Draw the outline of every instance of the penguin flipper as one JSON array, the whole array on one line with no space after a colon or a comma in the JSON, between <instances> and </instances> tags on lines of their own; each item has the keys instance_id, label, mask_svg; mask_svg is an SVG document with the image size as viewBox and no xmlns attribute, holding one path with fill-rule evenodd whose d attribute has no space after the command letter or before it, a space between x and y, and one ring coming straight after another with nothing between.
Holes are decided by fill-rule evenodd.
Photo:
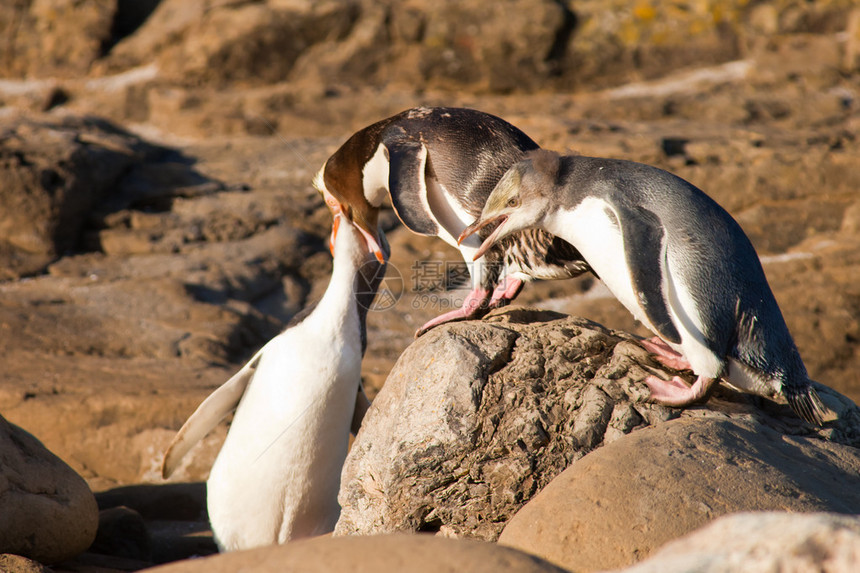
<instances>
[{"instance_id":1,"label":"penguin flipper","mask_svg":"<svg viewBox=\"0 0 860 573\"><path fill-rule=\"evenodd\" d=\"M415 233L428 236L436 236L439 232L439 224L431 210L428 199L428 189L425 177L428 155L427 149L422 143L401 137L389 136L383 142L389 154L389 190L391 202L395 212L404 225Z\"/></svg>"},{"instance_id":2,"label":"penguin flipper","mask_svg":"<svg viewBox=\"0 0 860 573\"><path fill-rule=\"evenodd\" d=\"M238 372L206 398L182 426L166 450L162 467L162 477L166 479L175 471L184 456L191 448L211 431L228 413L236 408L249 383L253 376L262 355L262 348Z\"/></svg>"},{"instance_id":3,"label":"penguin flipper","mask_svg":"<svg viewBox=\"0 0 860 573\"><path fill-rule=\"evenodd\" d=\"M664 293L663 277L667 271L666 264L666 233L658 216L647 209L615 206L617 212L621 219L619 225L621 229L627 266L630 271L632 284L640 305L655 331L664 340L678 345L681 341L681 337L672 320Z\"/></svg>"}]
</instances>

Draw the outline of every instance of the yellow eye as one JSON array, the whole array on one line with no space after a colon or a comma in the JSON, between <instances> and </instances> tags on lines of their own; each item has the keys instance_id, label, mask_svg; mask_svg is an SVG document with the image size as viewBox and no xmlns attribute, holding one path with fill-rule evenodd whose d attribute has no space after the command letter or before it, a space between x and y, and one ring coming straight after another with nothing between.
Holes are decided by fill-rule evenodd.
<instances>
[{"instance_id":1,"label":"yellow eye","mask_svg":"<svg viewBox=\"0 0 860 573\"><path fill-rule=\"evenodd\" d=\"M516 208L520 206L520 200L518 196L509 199L506 205L506 207L511 208Z\"/></svg>"}]
</instances>

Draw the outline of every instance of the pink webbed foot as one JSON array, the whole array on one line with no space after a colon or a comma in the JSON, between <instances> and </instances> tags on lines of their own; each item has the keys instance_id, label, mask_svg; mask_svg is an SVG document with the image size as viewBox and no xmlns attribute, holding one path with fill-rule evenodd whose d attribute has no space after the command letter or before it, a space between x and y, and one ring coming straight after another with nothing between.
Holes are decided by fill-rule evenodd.
<instances>
[{"instance_id":1,"label":"pink webbed foot","mask_svg":"<svg viewBox=\"0 0 860 573\"><path fill-rule=\"evenodd\" d=\"M431 329L441 324L448 322L481 318L487 311L491 293L488 289L474 288L468 295L460 308L448 312L434 318L426 323L416 331L415 338L419 337Z\"/></svg>"},{"instance_id":2,"label":"pink webbed foot","mask_svg":"<svg viewBox=\"0 0 860 573\"><path fill-rule=\"evenodd\" d=\"M669 380L664 380L652 375L647 377L644 381L651 391L651 400L662 405L677 407L689 405L707 397L716 379L699 376L692 386L688 385L684 380L677 376Z\"/></svg>"},{"instance_id":3,"label":"pink webbed foot","mask_svg":"<svg viewBox=\"0 0 860 573\"><path fill-rule=\"evenodd\" d=\"M525 283L520 279L515 278L511 276L506 276L503 282L494 289L493 293L488 305L489 309L501 308L510 303L520 293Z\"/></svg>"},{"instance_id":4,"label":"pink webbed foot","mask_svg":"<svg viewBox=\"0 0 860 573\"><path fill-rule=\"evenodd\" d=\"M657 337L652 337L651 339L641 340L640 345L653 354L655 359L663 365L676 370L684 370L691 369L690 363L679 353L673 349L664 341Z\"/></svg>"}]
</instances>

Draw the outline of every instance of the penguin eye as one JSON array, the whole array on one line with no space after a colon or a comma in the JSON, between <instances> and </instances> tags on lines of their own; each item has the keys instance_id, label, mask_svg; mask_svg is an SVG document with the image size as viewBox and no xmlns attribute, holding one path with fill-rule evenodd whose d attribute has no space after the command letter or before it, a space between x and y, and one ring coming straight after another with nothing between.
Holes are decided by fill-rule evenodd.
<instances>
[{"instance_id":1,"label":"penguin eye","mask_svg":"<svg viewBox=\"0 0 860 573\"><path fill-rule=\"evenodd\" d=\"M516 196L509 199L506 205L506 207L511 208L516 208L520 206L520 200L519 196Z\"/></svg>"}]
</instances>

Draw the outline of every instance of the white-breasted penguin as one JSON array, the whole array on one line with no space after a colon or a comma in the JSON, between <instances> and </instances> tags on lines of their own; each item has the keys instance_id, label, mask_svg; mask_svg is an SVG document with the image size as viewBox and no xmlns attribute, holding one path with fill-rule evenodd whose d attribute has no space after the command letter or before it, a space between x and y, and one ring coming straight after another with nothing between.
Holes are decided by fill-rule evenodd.
<instances>
[{"instance_id":1,"label":"white-breasted penguin","mask_svg":"<svg viewBox=\"0 0 860 573\"><path fill-rule=\"evenodd\" d=\"M384 236L380 236L383 263L378 262L355 225L341 212L336 217L339 230L335 239L333 273L325 294L313 310L266 344L242 369L203 402L181 428L165 454L162 472L166 478L175 470L185 453L235 407L236 411L227 436L207 480L207 506L213 532L221 551L241 550L331 532L341 512L337 500L341 470L347 453L350 429L356 430L364 410L355 406L357 398L366 400L361 389L360 370L365 344L365 316L384 274L387 246Z\"/></svg>"},{"instance_id":2,"label":"white-breasted penguin","mask_svg":"<svg viewBox=\"0 0 860 573\"><path fill-rule=\"evenodd\" d=\"M813 386L771 290L753 246L737 222L709 196L685 180L657 168L633 162L581 156L564 156L542 149L529 154L506 173L488 199L480 217L462 233L461 239L494 223L499 223L474 255L478 256L508 234L527 228L543 229L573 244L617 299L641 322L658 336L642 344L671 368L691 368L698 378L691 387L677 376L667 382L651 375L646 381L656 402L679 407L706 398L714 382L721 379L738 388L761 396L783 395L798 416L820 426L826 410Z\"/></svg>"},{"instance_id":3,"label":"white-breasted penguin","mask_svg":"<svg viewBox=\"0 0 860 573\"><path fill-rule=\"evenodd\" d=\"M492 308L503 306L518 295L525 280L569 278L589 270L579 253L567 243L542 231L526 231L510 237L485 253L472 264L473 256L481 244L479 236L457 243L457 237L480 213L488 196L502 175L529 150L537 149L538 145L519 129L499 118L473 109L438 107L410 109L366 127L352 135L325 163L313 181L331 209L336 210L338 205L349 205L356 223L372 246L377 232L379 209L388 196L396 214L406 227L418 234L438 237L461 251L472 278L472 289L461 307L433 319L418 329L417 336L443 322L481 317Z\"/></svg>"}]
</instances>

